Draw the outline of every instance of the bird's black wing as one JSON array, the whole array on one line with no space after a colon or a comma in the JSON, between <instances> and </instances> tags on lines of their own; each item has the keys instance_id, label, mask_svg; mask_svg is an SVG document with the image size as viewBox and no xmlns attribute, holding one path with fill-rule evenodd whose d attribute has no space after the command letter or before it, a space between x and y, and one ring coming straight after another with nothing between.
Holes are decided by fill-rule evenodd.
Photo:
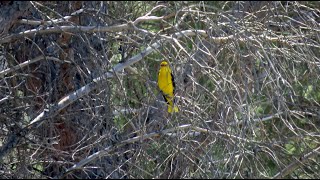
<instances>
[{"instance_id":1,"label":"bird's black wing","mask_svg":"<svg viewBox=\"0 0 320 180\"><path fill-rule=\"evenodd\" d=\"M162 95L163 95L164 99L168 105L170 105L168 100L167 99L165 94L161 91Z\"/></svg>"},{"instance_id":2,"label":"bird's black wing","mask_svg":"<svg viewBox=\"0 0 320 180\"><path fill-rule=\"evenodd\" d=\"M171 71L171 77L173 88L173 95L172 99L173 97L173 102L175 102L175 97L174 99L175 91L175 84L174 77Z\"/></svg>"}]
</instances>

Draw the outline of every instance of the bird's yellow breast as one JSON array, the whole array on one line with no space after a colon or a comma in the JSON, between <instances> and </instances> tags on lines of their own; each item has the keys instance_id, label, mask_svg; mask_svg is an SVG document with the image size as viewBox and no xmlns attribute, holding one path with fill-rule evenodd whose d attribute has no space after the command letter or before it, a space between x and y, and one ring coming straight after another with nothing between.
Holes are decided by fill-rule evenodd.
<instances>
[{"instance_id":1,"label":"bird's yellow breast","mask_svg":"<svg viewBox=\"0 0 320 180\"><path fill-rule=\"evenodd\" d=\"M172 80L171 71L168 65L164 65L166 66L161 66L159 71L158 80L158 85L160 90L167 95L172 97L173 95L173 85Z\"/></svg>"},{"instance_id":2,"label":"bird's yellow breast","mask_svg":"<svg viewBox=\"0 0 320 180\"><path fill-rule=\"evenodd\" d=\"M160 67L158 75L158 85L159 89L160 89L165 101L167 102L168 106L168 112L170 113L177 112L179 111L177 106L174 105L174 95L175 87L174 78L172 74L172 72L168 63L169 62L163 61L162 61L160 65Z\"/></svg>"}]
</instances>

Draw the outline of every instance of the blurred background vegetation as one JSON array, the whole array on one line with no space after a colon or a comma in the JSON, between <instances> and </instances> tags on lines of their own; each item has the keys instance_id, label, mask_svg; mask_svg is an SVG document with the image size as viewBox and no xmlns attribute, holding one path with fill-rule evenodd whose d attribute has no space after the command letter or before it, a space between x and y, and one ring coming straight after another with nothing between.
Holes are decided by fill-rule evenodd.
<instances>
[{"instance_id":1,"label":"blurred background vegetation","mask_svg":"<svg viewBox=\"0 0 320 180\"><path fill-rule=\"evenodd\" d=\"M318 178L320 170L320 50L320 2L314 1L170 1L1 1L0 7L0 178L205 178ZM160 61L165 59L169 61L174 73L176 88L175 100L180 112L168 115L166 104L157 87L157 77Z\"/></svg>"}]
</instances>

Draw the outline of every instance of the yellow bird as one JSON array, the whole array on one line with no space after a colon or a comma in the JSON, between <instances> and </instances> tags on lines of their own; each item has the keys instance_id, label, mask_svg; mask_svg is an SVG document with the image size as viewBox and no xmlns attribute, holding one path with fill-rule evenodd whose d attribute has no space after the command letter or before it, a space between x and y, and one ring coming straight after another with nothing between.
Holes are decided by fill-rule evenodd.
<instances>
[{"instance_id":1,"label":"yellow bird","mask_svg":"<svg viewBox=\"0 0 320 180\"><path fill-rule=\"evenodd\" d=\"M160 67L158 75L158 86L164 98L168 105L168 112L170 113L174 112L178 112L178 107L174 106L174 98L175 86L174 77L172 74L172 72L168 62L164 61L162 61L160 65Z\"/></svg>"}]
</instances>

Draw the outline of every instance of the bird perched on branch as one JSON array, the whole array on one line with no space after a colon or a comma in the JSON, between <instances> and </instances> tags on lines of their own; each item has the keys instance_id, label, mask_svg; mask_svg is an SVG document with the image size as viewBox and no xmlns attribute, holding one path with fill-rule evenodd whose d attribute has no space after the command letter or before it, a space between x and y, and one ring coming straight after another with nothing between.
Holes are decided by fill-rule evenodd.
<instances>
[{"instance_id":1,"label":"bird perched on branch","mask_svg":"<svg viewBox=\"0 0 320 180\"><path fill-rule=\"evenodd\" d=\"M160 65L158 76L158 86L164 98L168 105L168 112L170 113L177 112L179 111L177 106L174 105L174 100L175 86L174 77L172 73L172 71L167 61L163 60Z\"/></svg>"}]
</instances>

